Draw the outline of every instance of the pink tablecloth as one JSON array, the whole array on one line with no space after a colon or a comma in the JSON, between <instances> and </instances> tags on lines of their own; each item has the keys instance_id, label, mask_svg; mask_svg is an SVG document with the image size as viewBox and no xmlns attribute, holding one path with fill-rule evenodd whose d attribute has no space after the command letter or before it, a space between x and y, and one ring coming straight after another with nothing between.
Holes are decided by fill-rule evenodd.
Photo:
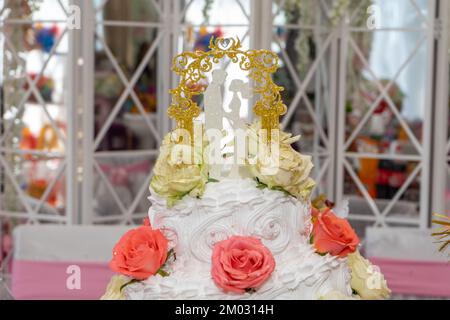
<instances>
[{"instance_id":1,"label":"pink tablecloth","mask_svg":"<svg viewBox=\"0 0 450 320\"><path fill-rule=\"evenodd\" d=\"M15 299L25 299L40 300L47 299L70 300L80 299L81 300L90 299L98 299L102 296L113 273L105 263L67 262L49 262L18 260L14 260L12 268L12 292ZM80 286L78 290L76 285L78 281L69 281L69 287L67 281L75 278L68 278L76 276L80 274L79 281ZM69 266L79 266L71 270L68 270Z\"/></svg>"},{"instance_id":2,"label":"pink tablecloth","mask_svg":"<svg viewBox=\"0 0 450 320\"><path fill-rule=\"evenodd\" d=\"M100 299L113 273L105 263L67 262L41 262L21 260L15 260L13 264L12 281L12 290L14 299ZM379 266L387 281L389 286L394 293L413 295L449 297L450 293L450 264L443 262L414 261L379 258L370 258L372 263ZM80 271L80 289L69 289L67 285L67 279L75 274L67 274L68 267L72 265L78 266Z\"/></svg>"},{"instance_id":3,"label":"pink tablecloth","mask_svg":"<svg viewBox=\"0 0 450 320\"><path fill-rule=\"evenodd\" d=\"M414 261L370 257L370 261L375 265L379 266L387 281L389 287L393 293L412 295L436 297L450 297L450 263L442 262Z\"/></svg>"}]
</instances>

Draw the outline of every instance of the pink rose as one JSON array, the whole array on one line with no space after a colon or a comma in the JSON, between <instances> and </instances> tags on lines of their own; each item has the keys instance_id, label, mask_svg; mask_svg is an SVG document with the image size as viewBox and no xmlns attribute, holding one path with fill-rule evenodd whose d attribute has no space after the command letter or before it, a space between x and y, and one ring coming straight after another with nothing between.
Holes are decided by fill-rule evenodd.
<instances>
[{"instance_id":1,"label":"pink rose","mask_svg":"<svg viewBox=\"0 0 450 320\"><path fill-rule=\"evenodd\" d=\"M138 280L144 280L157 273L166 261L168 253L168 241L159 230L154 230L147 226L141 226L125 233L113 249L113 257L109 264L111 269L116 272L121 274L126 275Z\"/></svg>"},{"instance_id":2,"label":"pink rose","mask_svg":"<svg viewBox=\"0 0 450 320\"><path fill-rule=\"evenodd\" d=\"M275 266L275 261L269 249L265 247L259 239L253 237L233 236L228 239L215 244L212 255L212 277L215 284L226 292L244 293L245 291L255 289L262 285L270 276L274 270Z\"/></svg>"}]
</instances>

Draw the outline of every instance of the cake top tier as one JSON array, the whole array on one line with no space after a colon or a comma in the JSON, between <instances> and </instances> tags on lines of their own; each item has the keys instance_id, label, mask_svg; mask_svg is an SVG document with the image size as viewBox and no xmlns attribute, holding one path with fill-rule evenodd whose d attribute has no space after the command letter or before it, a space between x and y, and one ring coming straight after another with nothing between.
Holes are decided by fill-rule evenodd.
<instances>
[{"instance_id":1,"label":"cake top tier","mask_svg":"<svg viewBox=\"0 0 450 320\"><path fill-rule=\"evenodd\" d=\"M266 50L242 50L240 40L236 38L211 38L209 51L184 52L174 57L173 70L181 78L178 87L170 91L173 97L168 113L177 123L177 128L165 137L160 149L160 154L154 169L154 176L151 183L153 191L167 199L167 205L171 206L185 196L202 197L206 184L220 181L225 178L240 180L250 178L255 180L259 188L267 188L282 191L291 196L304 199L308 198L315 182L308 176L313 166L310 157L300 154L291 145L300 139L280 130L279 117L287 111L279 93L284 89L273 82L272 75L278 68L278 57L276 53ZM241 117L242 100L253 101L253 110L258 119L249 125ZM233 74L234 79L227 79L226 65L230 63L237 65L238 72ZM201 111L199 104L204 106L204 122L199 119ZM228 109L224 107L224 101L231 96ZM224 96L226 90L229 95Z\"/></svg>"}]
</instances>

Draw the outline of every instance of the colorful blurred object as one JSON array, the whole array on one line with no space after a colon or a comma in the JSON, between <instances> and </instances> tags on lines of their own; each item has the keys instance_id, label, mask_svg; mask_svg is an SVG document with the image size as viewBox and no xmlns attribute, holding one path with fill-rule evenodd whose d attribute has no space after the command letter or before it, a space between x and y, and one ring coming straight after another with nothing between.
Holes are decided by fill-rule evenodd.
<instances>
[{"instance_id":1,"label":"colorful blurred object","mask_svg":"<svg viewBox=\"0 0 450 320\"><path fill-rule=\"evenodd\" d=\"M196 38L194 46L194 50L208 51L210 41L211 37L218 38L218 37L222 37L223 33L220 27L217 27L212 33L208 32L207 28L203 26L201 26Z\"/></svg>"},{"instance_id":2,"label":"colorful blurred object","mask_svg":"<svg viewBox=\"0 0 450 320\"><path fill-rule=\"evenodd\" d=\"M32 197L36 199L41 199L43 196L49 184L48 180L42 179L35 179L30 182L27 188L27 194ZM46 200L48 204L55 206L57 201L57 192L56 187L53 187L47 199Z\"/></svg>"},{"instance_id":3,"label":"colorful blurred object","mask_svg":"<svg viewBox=\"0 0 450 320\"><path fill-rule=\"evenodd\" d=\"M36 85L39 92L45 102L51 102L52 100L52 95L54 88L54 80L48 77L41 75L38 80ZM32 73L29 75L32 81L35 81L36 77L38 77L37 73ZM30 95L29 101L36 102L37 98L33 95ZM25 90L29 90L29 86L27 82L25 85Z\"/></svg>"},{"instance_id":4,"label":"colorful blurred object","mask_svg":"<svg viewBox=\"0 0 450 320\"><path fill-rule=\"evenodd\" d=\"M28 127L24 127L22 130L22 134L20 142L20 146L19 146L21 150L33 150L37 148L38 140ZM30 154L24 154L24 159L28 160L32 159L32 155Z\"/></svg>"},{"instance_id":5,"label":"colorful blurred object","mask_svg":"<svg viewBox=\"0 0 450 320\"><path fill-rule=\"evenodd\" d=\"M58 136L54 128L49 124L45 124L41 129L37 140L37 144L36 149L40 150L55 151L59 149L59 143Z\"/></svg>"},{"instance_id":6,"label":"colorful blurred object","mask_svg":"<svg viewBox=\"0 0 450 320\"><path fill-rule=\"evenodd\" d=\"M51 27L46 27L41 24L37 24L35 27L35 36L36 42L39 48L45 52L48 53L51 51L56 41L56 37L57 37L59 33L59 29L55 24Z\"/></svg>"},{"instance_id":7,"label":"colorful blurred object","mask_svg":"<svg viewBox=\"0 0 450 320\"><path fill-rule=\"evenodd\" d=\"M37 138L33 134L28 127L24 127L22 130L22 138L20 144L20 149L25 150L32 150L37 148Z\"/></svg>"},{"instance_id":8,"label":"colorful blurred object","mask_svg":"<svg viewBox=\"0 0 450 320\"><path fill-rule=\"evenodd\" d=\"M367 190L371 197L375 198L377 194L377 188L376 188L378 176L379 175L378 168L379 160L370 158L361 158L359 162L360 166L358 173L362 183L364 184ZM378 144L376 140L366 137L364 137L357 140L357 151L361 153L373 153L375 154L379 152L378 148Z\"/></svg>"},{"instance_id":9,"label":"colorful blurred object","mask_svg":"<svg viewBox=\"0 0 450 320\"><path fill-rule=\"evenodd\" d=\"M150 86L146 87L142 86L141 88L138 88L137 92L138 98L142 105L146 113L156 112L157 101L156 100L156 89L154 86ZM130 110L131 113L135 114L139 114L140 112L138 107L134 104L133 104Z\"/></svg>"},{"instance_id":10,"label":"colorful blurred object","mask_svg":"<svg viewBox=\"0 0 450 320\"><path fill-rule=\"evenodd\" d=\"M100 97L108 99L113 99L118 97L123 89L123 84L115 73L109 72L97 74L94 80L95 90L96 97Z\"/></svg>"}]
</instances>

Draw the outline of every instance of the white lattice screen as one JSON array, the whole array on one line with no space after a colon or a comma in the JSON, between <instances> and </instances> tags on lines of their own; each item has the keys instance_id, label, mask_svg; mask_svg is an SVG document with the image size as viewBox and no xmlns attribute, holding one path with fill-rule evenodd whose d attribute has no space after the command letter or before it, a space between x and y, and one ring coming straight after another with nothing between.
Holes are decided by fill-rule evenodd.
<instances>
[{"instance_id":1,"label":"white lattice screen","mask_svg":"<svg viewBox=\"0 0 450 320\"><path fill-rule=\"evenodd\" d=\"M170 70L171 60L177 53L197 46L193 36L205 30L211 33L220 27L224 36L239 36L245 46L270 48L279 54L281 64L275 80L286 88L283 98L288 105L288 112L282 119L283 128L303 137L298 147L305 153L313 154L315 165L314 178L319 182L316 194L326 192L334 200L350 199L351 218L362 227L374 224L378 226L405 225L424 228L428 225L430 207L445 197L433 200L427 187L439 177L431 172L433 131L432 109L444 105L432 106L436 92L431 85L436 72L433 43L442 43L442 35L437 35L435 10L440 1L398 0L410 22L391 24L384 22L368 30L366 22L370 15L367 4L386 6L386 1L352 1L342 12L336 9L337 0L303 0L298 16L288 13L290 0L215 0L207 21L200 14L204 1L198 0L107 0L85 1L42 0L42 8L31 14L12 1L3 1L0 15L2 44L2 123L0 137L1 216L19 218L26 222L91 223L138 223L146 215L148 187L161 138L172 126L165 113L170 101L168 90L178 82ZM26 35L37 37L39 24L47 28L57 24L59 30L52 43L37 57L39 68L30 72L30 57L38 48L27 47ZM383 120L383 115L389 115L388 126L392 124L402 134L394 148L374 151L371 147L372 140L383 141L383 136L366 138ZM31 148L23 142L29 120L36 117L48 128L50 148ZM400 183L383 188L383 183L361 173L380 166L401 175ZM421 95L415 102L397 96L398 88L411 92L405 77L414 77L412 71L421 73ZM81 30L68 30L66 25L71 3L81 7ZM387 57L398 54L398 64L384 72L380 66L380 49ZM51 100L45 90L50 83L47 67L62 68L54 82ZM408 105L420 105L420 122L413 122L408 115ZM396 52L395 38L410 45L404 53ZM450 175L449 156L441 167ZM52 6L52 18L45 18L49 13L47 5ZM445 147L450 153L450 140ZM230 63L228 72L234 72Z\"/></svg>"}]
</instances>

